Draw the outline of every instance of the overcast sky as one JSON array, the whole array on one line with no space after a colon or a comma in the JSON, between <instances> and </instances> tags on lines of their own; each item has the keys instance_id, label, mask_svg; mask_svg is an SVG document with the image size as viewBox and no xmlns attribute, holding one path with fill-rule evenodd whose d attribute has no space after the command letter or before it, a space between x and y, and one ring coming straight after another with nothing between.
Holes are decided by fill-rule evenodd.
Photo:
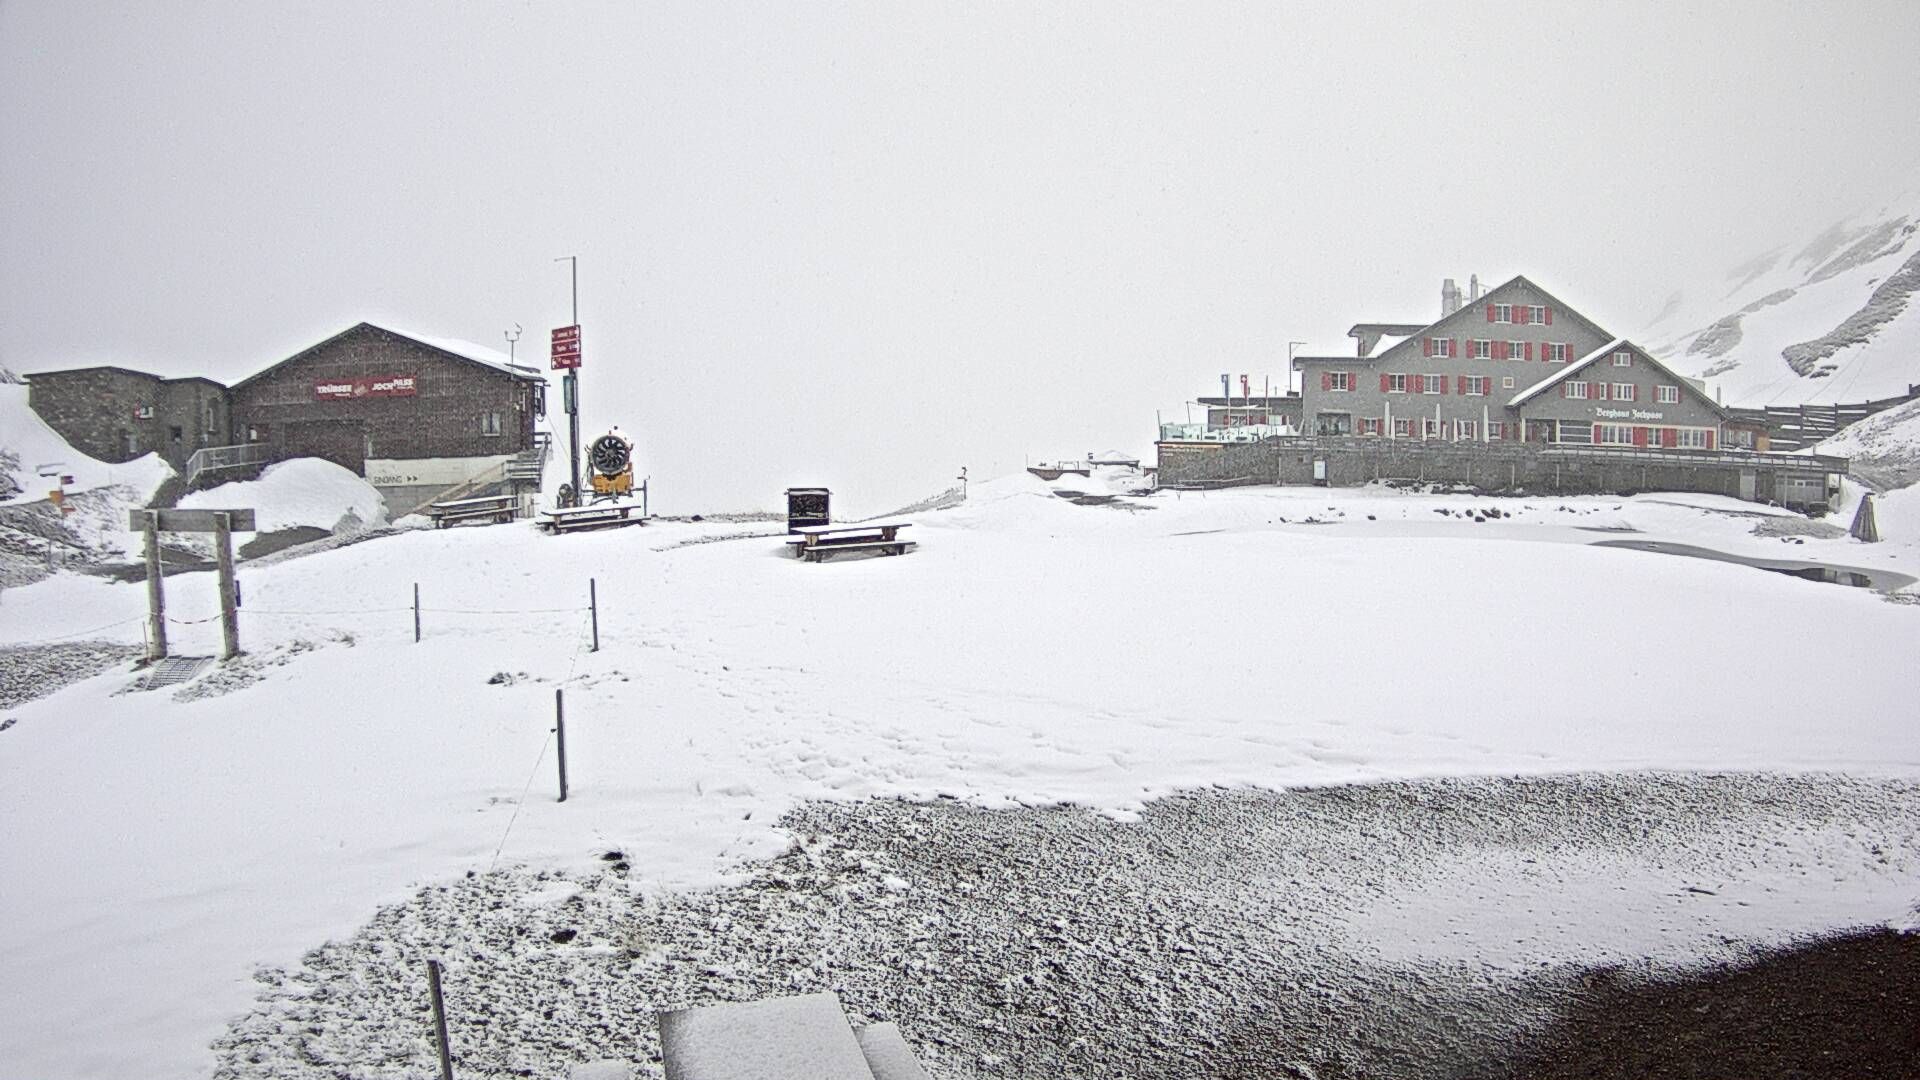
<instances>
[{"instance_id":1,"label":"overcast sky","mask_svg":"<svg viewBox=\"0 0 1920 1080\"><path fill-rule=\"evenodd\" d=\"M1354 320L1433 318L1442 277L1528 275L1612 329L1631 334L1671 292L1912 186L1920 155L1920 3L1344 4L809 4L450 2L191 3L0 0L0 362L24 372L98 361L233 381L365 318L504 348L503 329L522 324L521 356L542 357L547 329L568 319L567 254L579 254L586 439L615 422L634 435L664 511L774 507L788 484L827 484L848 508L879 512L946 486L962 464L978 479L1040 459L1114 448L1150 452L1155 420L1232 372L1283 378L1288 340L1341 347Z\"/></svg>"}]
</instances>

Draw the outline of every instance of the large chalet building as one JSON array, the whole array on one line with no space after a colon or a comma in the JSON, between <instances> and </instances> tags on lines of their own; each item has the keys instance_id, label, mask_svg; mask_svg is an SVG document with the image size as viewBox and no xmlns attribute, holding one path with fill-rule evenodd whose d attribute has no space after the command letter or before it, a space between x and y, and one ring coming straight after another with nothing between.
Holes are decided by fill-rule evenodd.
<instances>
[{"instance_id":1,"label":"large chalet building","mask_svg":"<svg viewBox=\"0 0 1920 1080\"><path fill-rule=\"evenodd\" d=\"M1676 374L1644 349L1609 332L1520 275L1426 325L1358 324L1349 332L1358 346L1354 356L1296 356L1295 368L1303 373L1301 412L1304 431L1317 435L1491 443L1514 440L1546 445L1641 447L1712 450L1732 445L1752 446L1752 429L1726 430L1731 416L1698 385Z\"/></svg>"},{"instance_id":2,"label":"large chalet building","mask_svg":"<svg viewBox=\"0 0 1920 1080\"><path fill-rule=\"evenodd\" d=\"M1830 504L1847 464L1842 458L1768 453L1767 421L1724 408L1697 381L1682 377L1642 346L1616 335L1522 275L1483 292L1476 279L1464 295L1450 280L1443 285L1440 317L1431 323L1361 322L1349 329L1355 351L1342 355L1297 355L1291 365L1302 377L1298 395L1198 399L1208 407L1207 424L1163 424L1157 445L1159 482L1172 486L1256 483L1341 485L1382 481L1461 485L1488 492L1624 493L1651 490L1711 492L1819 512Z\"/></svg>"}]
</instances>

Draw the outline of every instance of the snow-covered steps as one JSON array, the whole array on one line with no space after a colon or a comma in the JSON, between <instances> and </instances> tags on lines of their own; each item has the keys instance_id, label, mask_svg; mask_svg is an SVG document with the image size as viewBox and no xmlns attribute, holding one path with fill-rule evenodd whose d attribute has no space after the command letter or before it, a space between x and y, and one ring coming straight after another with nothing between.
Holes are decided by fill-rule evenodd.
<instances>
[{"instance_id":1,"label":"snow-covered steps","mask_svg":"<svg viewBox=\"0 0 1920 1080\"><path fill-rule=\"evenodd\" d=\"M895 1026L890 1024L871 1025L856 1034L849 1025L834 993L818 993L666 1012L659 1017L662 1058L668 1080L927 1080Z\"/></svg>"}]
</instances>

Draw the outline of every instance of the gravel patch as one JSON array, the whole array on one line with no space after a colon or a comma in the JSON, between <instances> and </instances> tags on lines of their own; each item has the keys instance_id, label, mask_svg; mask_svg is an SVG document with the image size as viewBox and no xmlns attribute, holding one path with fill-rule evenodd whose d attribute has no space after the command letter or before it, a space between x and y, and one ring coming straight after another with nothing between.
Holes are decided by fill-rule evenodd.
<instances>
[{"instance_id":1,"label":"gravel patch","mask_svg":"<svg viewBox=\"0 0 1920 1080\"><path fill-rule=\"evenodd\" d=\"M987 810L953 801L806 804L782 819L795 839L782 857L745 867L739 885L690 895L643 891L618 851L587 873L513 869L433 886L377 915L354 937L318 947L296 969L261 971L258 1005L216 1043L217 1078L432 1075L423 960L444 958L455 1066L462 1077L565 1076L573 1065L615 1058L657 1078L656 1010L832 989L856 1021L896 1021L932 1077L1217 1077L1405 1078L1530 1076L1590 1010L1597 971L1612 988L1661 987L1706 968L1753 963L1764 945L1734 928L1761 925L1775 942L1796 936L1788 913L1754 917L1783 878L1819 897L1864 874L1912 903L1920 852L1920 783L1831 777L1647 774L1408 782L1299 791L1205 790L1161 800L1127 822L1077 808ZM1561 939L1567 897L1628 912L1654 940ZM1864 1024L1897 1019L1898 1002L1886 999L1858 1002ZM1464 912L1437 918L1433 901L1457 893ZM1817 913L1830 927L1847 918L1842 904ZM1789 1075L1757 1066L1745 1076ZM1473 926L1490 909L1495 929Z\"/></svg>"},{"instance_id":2,"label":"gravel patch","mask_svg":"<svg viewBox=\"0 0 1920 1080\"><path fill-rule=\"evenodd\" d=\"M97 641L82 641L47 645L0 647L0 708L11 708L50 694L68 685L91 677L110 668L129 663L143 654L139 647Z\"/></svg>"}]
</instances>

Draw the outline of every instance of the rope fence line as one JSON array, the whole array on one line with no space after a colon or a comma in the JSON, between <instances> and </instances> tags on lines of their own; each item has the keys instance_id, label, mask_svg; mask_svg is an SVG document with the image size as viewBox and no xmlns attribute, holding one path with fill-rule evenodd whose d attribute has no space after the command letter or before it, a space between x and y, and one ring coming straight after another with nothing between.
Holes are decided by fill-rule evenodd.
<instances>
[{"instance_id":1,"label":"rope fence line","mask_svg":"<svg viewBox=\"0 0 1920 1080\"><path fill-rule=\"evenodd\" d=\"M548 748L554 741L556 729L550 728L524 786L521 795L517 801L488 867L489 874L494 870L515 825L533 783L540 771ZM567 675L562 681L563 686L572 679L580 658L586 650L588 639L585 632L587 628L584 619L577 631L577 644L570 663ZM591 609L580 609L584 613ZM562 768L564 774L564 761Z\"/></svg>"},{"instance_id":2,"label":"rope fence line","mask_svg":"<svg viewBox=\"0 0 1920 1080\"><path fill-rule=\"evenodd\" d=\"M141 615L70 634L30 640L0 642L0 648L32 647L58 643L75 639L133 623L145 622L147 617Z\"/></svg>"}]
</instances>

